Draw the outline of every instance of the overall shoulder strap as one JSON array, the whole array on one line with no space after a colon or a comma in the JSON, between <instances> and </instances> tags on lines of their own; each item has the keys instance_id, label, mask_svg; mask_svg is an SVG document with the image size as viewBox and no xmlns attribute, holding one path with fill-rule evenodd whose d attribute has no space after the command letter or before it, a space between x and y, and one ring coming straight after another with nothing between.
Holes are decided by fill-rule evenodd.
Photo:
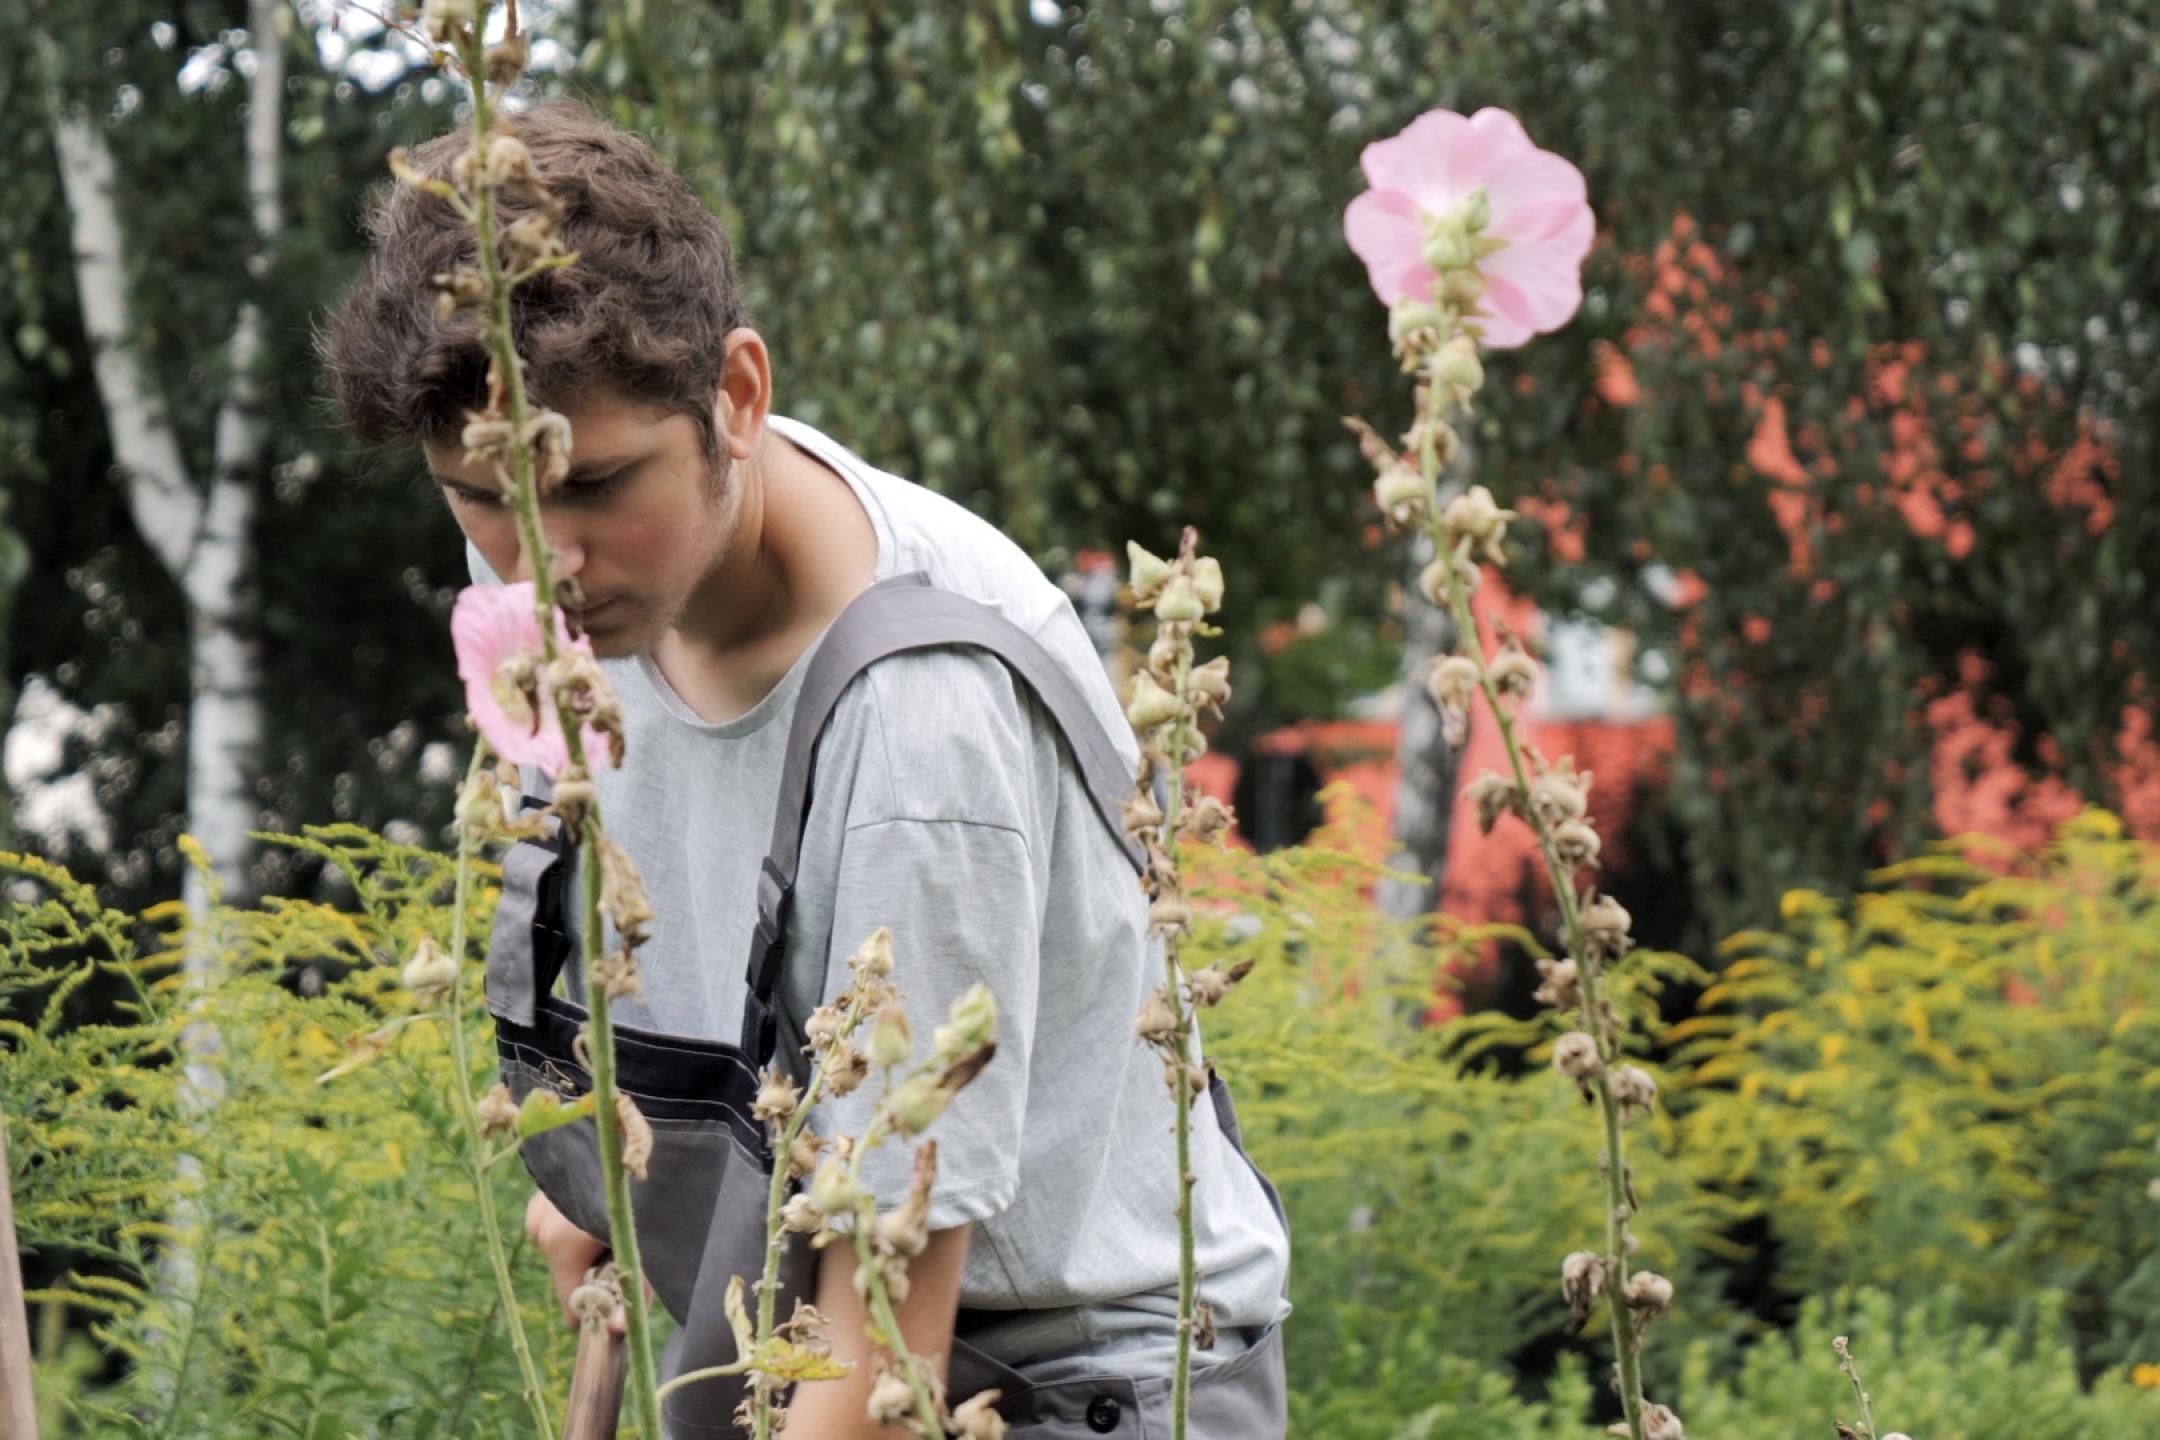
<instances>
[{"instance_id":1,"label":"overall shoulder strap","mask_svg":"<svg viewBox=\"0 0 2160 1440\"><path fill-rule=\"evenodd\" d=\"M1145 863L1141 848L1123 830L1121 807L1132 791L1133 777L1075 681L1037 640L984 604L931 586L925 574L916 572L879 582L857 597L830 626L813 657L799 693L785 753L770 846L758 879L758 915L751 942L742 1049L761 1066L770 1060L776 1033L775 995L784 957L786 924L814 782L816 750L842 693L865 668L892 654L941 646L974 646L990 651L1039 698L1070 749L1097 813L1137 874Z\"/></svg>"}]
</instances>

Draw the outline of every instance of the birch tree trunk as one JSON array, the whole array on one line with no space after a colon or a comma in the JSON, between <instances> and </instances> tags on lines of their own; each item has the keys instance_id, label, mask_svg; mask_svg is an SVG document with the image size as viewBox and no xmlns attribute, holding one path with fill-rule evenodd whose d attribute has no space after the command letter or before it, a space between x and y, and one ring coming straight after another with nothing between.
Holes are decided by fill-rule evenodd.
<instances>
[{"instance_id":1,"label":"birch tree trunk","mask_svg":"<svg viewBox=\"0 0 2160 1440\"><path fill-rule=\"evenodd\" d=\"M114 200L114 161L100 120L59 90L50 40L43 41L54 77L51 95L55 146L70 212L77 287L116 464L136 528L178 585L188 606L191 638L188 740L187 829L208 852L214 884L229 897L247 894L262 732L260 640L251 525L269 434L262 389L265 349L261 308L252 297L242 304L228 343L232 374L216 421L212 474L206 491L190 475L166 405L134 345L134 328L125 287L124 232ZM282 223L279 184L284 78L280 0L251 0L250 29L255 66L250 82L246 164L256 251L246 261L251 280L264 280ZM193 914L203 915L208 898L204 881L190 869L183 894Z\"/></svg>"},{"instance_id":2,"label":"birch tree trunk","mask_svg":"<svg viewBox=\"0 0 2160 1440\"><path fill-rule=\"evenodd\" d=\"M100 120L62 91L54 45L39 36L48 70L55 145L70 213L75 277L120 482L137 529L178 585L187 606L191 639L186 828L209 858L209 876L187 867L182 890L195 930L182 965L190 990L205 986L218 968L219 952L210 920L213 893L235 900L248 894L262 734L261 646L253 544L253 510L270 434L264 395L266 352L262 309L254 294L243 299L228 343L230 377L216 418L208 488L191 477L167 406L139 353L126 288L125 235L114 198L115 162ZM245 161L254 246L245 266L253 286L266 281L282 223L280 163L284 89L283 0L251 0L249 20L254 66L250 79ZM197 1021L183 1035L188 1102L199 1108L212 1106L222 1091L215 1026ZM193 1252L184 1242L166 1250L163 1278L172 1293L188 1297L196 1287ZM176 1222L186 1232L199 1160L183 1154Z\"/></svg>"}]
</instances>

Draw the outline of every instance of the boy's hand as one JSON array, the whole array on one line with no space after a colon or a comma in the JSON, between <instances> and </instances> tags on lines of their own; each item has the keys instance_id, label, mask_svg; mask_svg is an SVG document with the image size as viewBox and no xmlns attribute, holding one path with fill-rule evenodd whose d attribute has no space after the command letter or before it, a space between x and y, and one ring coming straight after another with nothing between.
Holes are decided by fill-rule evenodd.
<instances>
[{"instance_id":1,"label":"boy's hand","mask_svg":"<svg viewBox=\"0 0 2160 1440\"><path fill-rule=\"evenodd\" d=\"M567 1324L573 1330L579 1326L568 1305L570 1294L585 1279L587 1272L608 1254L605 1242L572 1224L543 1193L536 1191L527 1208L523 1228L547 1261L551 1278ZM619 1306L610 1322L611 1331L621 1334L625 1324Z\"/></svg>"}]
</instances>

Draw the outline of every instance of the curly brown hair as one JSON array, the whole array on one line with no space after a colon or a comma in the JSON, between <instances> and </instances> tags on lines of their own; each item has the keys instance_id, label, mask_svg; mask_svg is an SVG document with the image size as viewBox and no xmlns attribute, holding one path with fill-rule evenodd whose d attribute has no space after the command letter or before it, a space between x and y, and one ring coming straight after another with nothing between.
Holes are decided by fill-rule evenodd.
<instances>
[{"instance_id":1,"label":"curly brown hair","mask_svg":"<svg viewBox=\"0 0 2160 1440\"><path fill-rule=\"evenodd\" d=\"M747 322L726 233L689 187L645 142L575 101L550 98L502 115L502 127L526 144L536 173L562 207L558 234L578 261L534 278L513 292L513 327L530 395L558 410L597 390L687 415L697 422L709 459L718 453L712 409L725 361L724 337ZM448 203L409 184L387 182L371 195L364 218L372 252L364 273L334 313L318 344L335 404L346 426L367 445L440 441L459 433L466 412L484 404L487 358L479 327L466 317L438 322L432 276L475 263L473 234ZM407 160L421 174L446 180L469 137L454 131L414 148ZM497 198L505 226L530 208L530 202L505 190Z\"/></svg>"}]
</instances>

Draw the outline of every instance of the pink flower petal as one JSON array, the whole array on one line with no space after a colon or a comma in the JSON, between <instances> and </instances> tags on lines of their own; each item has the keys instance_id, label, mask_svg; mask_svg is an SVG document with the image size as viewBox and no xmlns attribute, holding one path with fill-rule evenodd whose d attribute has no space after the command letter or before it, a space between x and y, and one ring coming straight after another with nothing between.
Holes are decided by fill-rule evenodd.
<instances>
[{"instance_id":1,"label":"pink flower petal","mask_svg":"<svg viewBox=\"0 0 2160 1440\"><path fill-rule=\"evenodd\" d=\"M1488 162L1486 144L1468 120L1453 111L1433 110L1421 115L1396 136L1366 145L1360 157L1365 174L1375 188L1403 192L1424 212L1437 215L1452 209L1469 191L1484 180Z\"/></svg>"},{"instance_id":2,"label":"pink flower petal","mask_svg":"<svg viewBox=\"0 0 2160 1440\"><path fill-rule=\"evenodd\" d=\"M451 627L458 668L472 720L495 753L514 764L536 766L552 779L569 766L569 754L559 718L543 680L539 688L540 712L538 724L522 698L507 704L497 690L497 677L504 663L524 653L537 659L543 652L531 582L500 586L473 585L462 590L453 608ZM589 640L571 641L558 610L555 617L558 649L592 653ZM582 734L589 761L606 753L606 738L587 726Z\"/></svg>"},{"instance_id":3,"label":"pink flower petal","mask_svg":"<svg viewBox=\"0 0 2160 1440\"><path fill-rule=\"evenodd\" d=\"M1408 293L1417 273L1424 271L1429 294L1430 276L1422 256L1422 226L1411 198L1397 191L1375 189L1358 195L1345 210L1344 232L1351 249L1366 263L1369 277L1382 303L1391 306Z\"/></svg>"},{"instance_id":4,"label":"pink flower petal","mask_svg":"<svg viewBox=\"0 0 2160 1440\"><path fill-rule=\"evenodd\" d=\"M1484 186L1489 209L1488 234L1509 243L1478 265L1488 288L1480 316L1487 346L1504 349L1565 324L1581 306L1581 265L1595 236L1595 224L1582 174L1570 161L1536 147L1514 115L1489 106L1467 118L1448 110L1428 111L1396 135L1365 146L1360 162L1373 188L1351 202L1345 213L1345 238L1366 265L1377 295L1389 306L1408 296L1429 298L1435 278L1422 257L1427 218L1451 212L1473 188Z\"/></svg>"}]
</instances>

